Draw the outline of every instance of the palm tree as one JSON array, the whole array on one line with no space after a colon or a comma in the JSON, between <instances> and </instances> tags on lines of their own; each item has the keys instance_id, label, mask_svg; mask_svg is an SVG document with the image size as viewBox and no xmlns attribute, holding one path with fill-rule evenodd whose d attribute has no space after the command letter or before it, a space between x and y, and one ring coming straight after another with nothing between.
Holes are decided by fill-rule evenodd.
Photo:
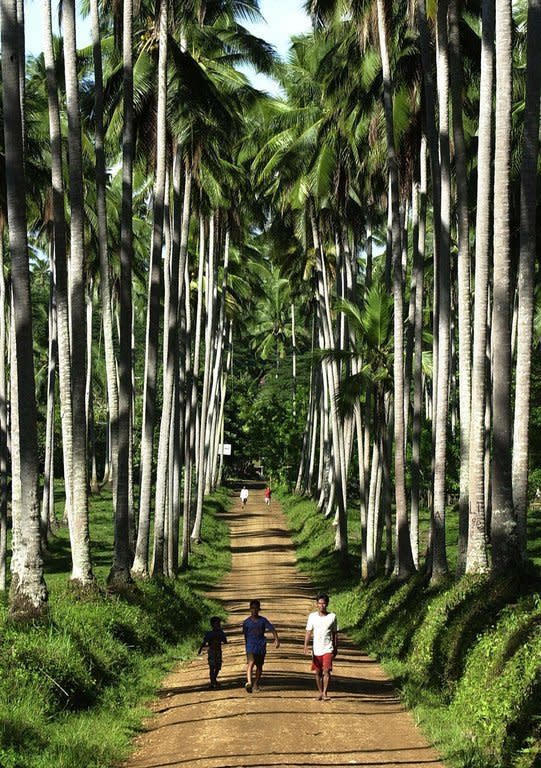
<instances>
[{"instance_id":1,"label":"palm tree","mask_svg":"<svg viewBox=\"0 0 541 768\"><path fill-rule=\"evenodd\" d=\"M72 504L69 510L72 557L72 581L88 587L94 579L91 567L87 488L86 439L85 380L86 321L84 255L84 204L81 132L77 66L75 7L73 0L68 0L63 9L64 54L68 124L69 170L69 192L71 219L70 224L70 273L71 349L73 408L73 455Z\"/></svg>"},{"instance_id":2,"label":"palm tree","mask_svg":"<svg viewBox=\"0 0 541 768\"><path fill-rule=\"evenodd\" d=\"M538 43L541 36L541 4L536 0L531 0L528 4L527 37L526 95L524 122L523 153L521 173L520 216L520 251L517 280L518 292L518 323L512 475L513 502L517 520L517 532L521 559L526 559L526 530L528 467L528 442L531 384L532 333L534 306L534 270L536 247L537 164L539 147L539 116L541 73L541 48Z\"/></svg>"},{"instance_id":3,"label":"palm tree","mask_svg":"<svg viewBox=\"0 0 541 768\"><path fill-rule=\"evenodd\" d=\"M479 129L475 259L475 297L473 331L472 382L470 437L470 506L468 528L468 543L466 561L466 572L485 572L488 568L486 520L485 515L485 476L484 472L486 377L486 350L490 233L492 146L492 102L494 71L494 12L492 0L484 0L482 6L482 35L481 74L479 108Z\"/></svg>"},{"instance_id":4,"label":"palm tree","mask_svg":"<svg viewBox=\"0 0 541 768\"><path fill-rule=\"evenodd\" d=\"M119 375L117 514L115 521L115 545L113 565L109 580L114 579L117 571L124 577L125 564L130 556L130 544L128 523L130 514L131 451L132 422L132 317L133 201L133 169L135 146L133 88L133 0L124 0L122 14L122 86L123 100L122 143L122 192L120 248L120 272Z\"/></svg>"},{"instance_id":5,"label":"palm tree","mask_svg":"<svg viewBox=\"0 0 541 768\"><path fill-rule=\"evenodd\" d=\"M13 468L18 470L18 475L13 474L13 491L12 510L14 535L12 567L13 573L10 594L10 610L13 615L28 617L40 616L46 609L48 596L43 574L38 496L38 479L36 410L32 334L32 320L27 239L23 135L19 78L20 55L19 44L21 30L17 15L17 3L13 0L4 0L1 4L1 24L3 103L4 115L10 118L4 120L5 163L9 240L11 259L13 324L14 334L12 341L15 354L12 360L12 434Z\"/></svg>"},{"instance_id":6,"label":"palm tree","mask_svg":"<svg viewBox=\"0 0 541 768\"><path fill-rule=\"evenodd\" d=\"M495 117L494 190L494 283L492 344L493 364L493 407L498 415L493 421L493 468L491 536L493 559L493 567L496 571L505 572L519 561L519 552L512 492L511 366L511 315L510 200L512 89L512 9L510 0L496 0L496 94Z\"/></svg>"}]
</instances>

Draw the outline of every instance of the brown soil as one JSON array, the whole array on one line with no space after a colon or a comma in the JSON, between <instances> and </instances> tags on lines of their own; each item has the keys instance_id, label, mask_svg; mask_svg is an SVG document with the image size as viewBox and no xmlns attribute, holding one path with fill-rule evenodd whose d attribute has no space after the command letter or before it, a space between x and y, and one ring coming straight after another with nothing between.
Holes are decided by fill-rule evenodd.
<instances>
[{"instance_id":1,"label":"brown soil","mask_svg":"<svg viewBox=\"0 0 541 768\"><path fill-rule=\"evenodd\" d=\"M266 508L261 491L252 489L245 511L237 501L227 516L231 526L232 570L223 583L213 590L212 596L222 601L229 613L225 628L230 643L225 646L219 690L208 690L208 669L205 654L181 666L165 680L144 733L137 739L135 752L124 768L267 768L271 766L385 766L389 768L420 766L444 767L437 754L415 726L412 716L403 709L395 690L379 665L341 636L329 692L331 701L317 701L315 684L308 657L303 655L304 628L307 614L314 609L314 590L296 568L295 554L280 505L275 501ZM277 627L281 642L279 650L269 641L261 691L249 695L244 688L244 653L240 625L249 612L248 601L256 597L262 601L262 613Z\"/></svg>"}]
</instances>

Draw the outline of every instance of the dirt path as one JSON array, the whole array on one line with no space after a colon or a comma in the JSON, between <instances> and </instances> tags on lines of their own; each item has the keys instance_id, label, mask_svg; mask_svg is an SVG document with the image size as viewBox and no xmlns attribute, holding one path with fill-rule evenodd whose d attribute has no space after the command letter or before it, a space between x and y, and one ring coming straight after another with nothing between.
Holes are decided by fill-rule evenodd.
<instances>
[{"instance_id":1,"label":"dirt path","mask_svg":"<svg viewBox=\"0 0 541 768\"><path fill-rule=\"evenodd\" d=\"M314 607L314 591L295 568L295 553L281 508L275 500L267 509L261 491L251 491L246 510L242 510L238 501L227 515L231 525L232 571L212 595L225 603L229 616L225 629L230 641L225 648L220 690L208 690L208 670L205 655L179 668L166 679L154 708L156 715L148 721L145 732L138 738L136 752L124 768L268 768L272 766L385 766L391 768L419 766L444 767L415 725L410 714L404 711L393 688L378 665L341 636L330 692L331 702L316 701L313 676L309 669L309 660L302 652L306 616ZM257 597L262 601L262 613L275 624L280 634L281 646L278 650L269 642L261 692L249 694L244 690L244 656L240 625L249 612L248 600Z\"/></svg>"}]
</instances>

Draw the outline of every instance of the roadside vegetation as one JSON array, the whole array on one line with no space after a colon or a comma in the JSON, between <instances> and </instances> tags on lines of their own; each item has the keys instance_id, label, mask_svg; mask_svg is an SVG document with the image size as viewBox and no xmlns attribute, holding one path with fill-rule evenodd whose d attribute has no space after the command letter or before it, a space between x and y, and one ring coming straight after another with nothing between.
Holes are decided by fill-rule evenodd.
<instances>
[{"instance_id":1,"label":"roadside vegetation","mask_svg":"<svg viewBox=\"0 0 541 768\"><path fill-rule=\"evenodd\" d=\"M219 514L228 507L228 493L221 491L206 499L203 526L204 542L194 548L188 570L175 579L142 580L132 584L121 596L108 593L105 588L112 542L111 498L93 498L90 510L92 542L99 588L86 596L76 595L69 583L69 535L64 527L51 540L46 564L47 580L51 595L48 616L38 623L17 623L10 620L5 598L0 607L0 766L6 768L109 768L127 755L160 681L175 662L189 658L197 647L210 614L222 612L222 608L202 595L203 590L220 579L230 566L227 525Z\"/></svg>"},{"instance_id":2,"label":"roadside vegetation","mask_svg":"<svg viewBox=\"0 0 541 768\"><path fill-rule=\"evenodd\" d=\"M432 586L426 573L421 572L406 582L380 575L367 585L360 582L360 524L357 510L349 509L350 571L345 572L333 547L332 529L310 500L284 495L282 500L296 548L299 568L310 576L315 587L330 591L332 609L337 612L341 629L382 662L386 670L395 680L404 701L448 764L454 768L535 768L541 765L541 722L539 714L541 691L541 577L538 539L532 537L541 520L541 510L532 510L530 529L531 565L522 571L491 578L487 575L469 575L456 580L450 578ZM452 525L454 515L450 511L447 524ZM421 534L426 538L426 524Z\"/></svg>"}]
</instances>

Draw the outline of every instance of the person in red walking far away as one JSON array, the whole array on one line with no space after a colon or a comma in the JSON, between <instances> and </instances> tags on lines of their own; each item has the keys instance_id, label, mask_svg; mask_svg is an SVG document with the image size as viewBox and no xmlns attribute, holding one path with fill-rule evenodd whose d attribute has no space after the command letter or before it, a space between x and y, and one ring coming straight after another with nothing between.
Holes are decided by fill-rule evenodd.
<instances>
[{"instance_id":1,"label":"person in red walking far away","mask_svg":"<svg viewBox=\"0 0 541 768\"><path fill-rule=\"evenodd\" d=\"M317 611L310 613L307 621L304 646L304 653L308 654L308 645L312 634L313 645L312 662L311 669L315 674L318 691L318 700L329 701L328 691L331 675L333 659L336 657L338 648L337 644L338 630L336 613L326 611L330 597L325 594L318 594L316 598Z\"/></svg>"},{"instance_id":2,"label":"person in red walking far away","mask_svg":"<svg viewBox=\"0 0 541 768\"><path fill-rule=\"evenodd\" d=\"M265 503L266 505L270 505L271 501L271 494L272 494L271 490L269 486L268 485L265 489L264 493Z\"/></svg>"}]
</instances>

